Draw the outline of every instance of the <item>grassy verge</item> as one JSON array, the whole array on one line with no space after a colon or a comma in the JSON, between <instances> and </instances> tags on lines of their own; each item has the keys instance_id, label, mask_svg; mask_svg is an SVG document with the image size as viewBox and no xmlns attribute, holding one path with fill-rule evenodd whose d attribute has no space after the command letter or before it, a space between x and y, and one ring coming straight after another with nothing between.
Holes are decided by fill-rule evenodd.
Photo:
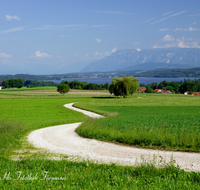
<instances>
[{"instance_id":1,"label":"grassy verge","mask_svg":"<svg viewBox=\"0 0 200 190\"><path fill-rule=\"evenodd\" d=\"M200 173L189 173L174 167L172 164L163 168L157 168L150 164L145 164L135 167L124 167L113 164L109 165L101 164L95 164L91 162L72 162L64 160L60 161L43 160L33 159L24 159L24 160L15 162L1 157L0 162L0 188L3 189L75 189L178 189L199 189L200 181Z\"/></svg>"}]
</instances>

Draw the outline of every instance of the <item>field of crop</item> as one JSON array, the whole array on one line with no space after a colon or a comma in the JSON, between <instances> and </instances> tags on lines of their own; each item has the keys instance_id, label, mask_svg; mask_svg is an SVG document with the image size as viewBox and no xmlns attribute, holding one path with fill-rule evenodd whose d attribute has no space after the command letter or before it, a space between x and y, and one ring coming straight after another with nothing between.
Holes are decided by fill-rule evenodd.
<instances>
[{"instance_id":1,"label":"field of crop","mask_svg":"<svg viewBox=\"0 0 200 190\"><path fill-rule=\"evenodd\" d=\"M200 152L200 121L199 117L200 111L200 96L168 95L145 95L136 95L130 98L124 99L120 98L118 99L112 98L99 100L95 99L86 104L84 103L77 103L75 106L93 111L109 116L109 113L116 113L105 119L95 120L90 118L75 130L80 135L89 138L93 138L101 140L114 142L137 146L137 147L162 149L169 150L176 150L187 151Z\"/></svg>"},{"instance_id":2,"label":"field of crop","mask_svg":"<svg viewBox=\"0 0 200 190\"><path fill-rule=\"evenodd\" d=\"M63 96L55 92L55 89L34 89L38 92L35 95L33 90L25 90L21 92L13 90L8 91L0 90L0 169L0 189L199 189L200 183L200 173L186 172L177 168L172 165L167 165L162 168L156 168L153 163L145 163L139 166L133 167L117 166L115 163L110 165L93 163L89 161L83 161L79 162L67 160L67 156L59 155L54 155L62 159L60 161L44 159L50 154L36 150L40 152L32 153L27 150L18 161L11 160L12 156L25 149L33 148L25 141L25 137L29 132L39 128L62 124L73 123L82 121L86 121L88 117L80 113L64 108L62 105L73 102L80 102L77 106L103 113L109 117L98 121L100 125L108 123L114 124L117 130L117 123L121 122L118 128L122 132L126 131L126 124L130 124L130 130L132 130L132 126L130 122L135 121L148 126L148 123L159 124L165 126L171 123L174 129L179 129L178 119L185 119L185 125L181 127L184 132L186 125L191 124L190 120L195 121L192 129L198 131L199 121L197 116L199 112L198 108L200 104L198 97L152 95L140 95L136 94L129 98L112 98L112 96L89 93L86 95L79 94L73 95L67 94ZM172 107L173 106L180 111L180 115L176 114L177 119L173 118ZM165 116L160 123L155 119L161 117L162 112ZM173 105L180 106L183 102L185 106L182 112L180 108ZM156 109L159 110L159 114L154 117ZM172 123L168 120L171 116L173 121ZM195 115L190 115L192 111ZM154 108L151 107L154 103ZM151 130L151 127L146 129ZM155 118L154 121L151 117Z\"/></svg>"},{"instance_id":3,"label":"field of crop","mask_svg":"<svg viewBox=\"0 0 200 190\"><path fill-rule=\"evenodd\" d=\"M196 152L200 152L200 121L199 117L200 113L200 106L136 106L126 106L128 107L120 106L111 107L105 106L107 107L96 107L96 109L109 112L116 112L120 115L114 117L110 117L103 119L98 120L90 119L86 122L81 125L76 131L80 135L89 138L93 138L101 140L114 142L127 144L145 148L155 148L171 150L192 151Z\"/></svg>"}]
</instances>

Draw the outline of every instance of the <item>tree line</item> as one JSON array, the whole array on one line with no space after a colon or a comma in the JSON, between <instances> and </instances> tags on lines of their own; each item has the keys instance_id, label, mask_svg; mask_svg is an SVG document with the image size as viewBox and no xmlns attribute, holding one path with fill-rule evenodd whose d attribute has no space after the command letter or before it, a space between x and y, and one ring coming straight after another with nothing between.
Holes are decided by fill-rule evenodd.
<instances>
[{"instance_id":1,"label":"tree line","mask_svg":"<svg viewBox=\"0 0 200 190\"><path fill-rule=\"evenodd\" d=\"M144 85L146 84L140 84L141 87L146 87L146 91L144 92L150 93L155 92L152 90L159 89L168 90L172 92L173 93L179 93L183 94L185 92L190 92L188 93L196 92L200 92L200 79L196 80L198 79L193 80L187 79L189 80L184 79L184 81L178 81L168 82L165 80L159 83L156 82L152 82L151 84Z\"/></svg>"},{"instance_id":2,"label":"tree line","mask_svg":"<svg viewBox=\"0 0 200 190\"><path fill-rule=\"evenodd\" d=\"M8 79L10 80L5 80L2 82L2 86L6 88L20 88L24 86L28 87L28 88L40 86L57 86L57 83L55 83L51 81L44 81L28 80L24 81L23 79Z\"/></svg>"},{"instance_id":3,"label":"tree line","mask_svg":"<svg viewBox=\"0 0 200 190\"><path fill-rule=\"evenodd\" d=\"M24 82L24 86L27 86L28 88L40 86L57 86L57 83L55 83L51 81L41 81L31 80L27 80Z\"/></svg>"},{"instance_id":4,"label":"tree line","mask_svg":"<svg viewBox=\"0 0 200 190\"><path fill-rule=\"evenodd\" d=\"M75 81L62 81L66 84L70 86L69 87L72 89L81 89L96 90L100 90L107 89L109 88L109 84L107 83L103 84L89 83L85 82L81 82L77 80L73 80Z\"/></svg>"},{"instance_id":5,"label":"tree line","mask_svg":"<svg viewBox=\"0 0 200 190\"><path fill-rule=\"evenodd\" d=\"M122 78L113 78L112 83L110 86L108 83L102 84L89 83L89 84L86 82L81 82L77 80L71 81L62 81L57 87L57 91L62 94L64 95L65 93L69 92L70 88L73 89L85 89L92 90L109 89L109 90L110 93L115 95L116 96L123 96L124 98L129 95L131 95L135 92L137 92L138 86L138 82L139 80L133 77L125 77L125 76Z\"/></svg>"},{"instance_id":6,"label":"tree line","mask_svg":"<svg viewBox=\"0 0 200 190\"><path fill-rule=\"evenodd\" d=\"M24 81L21 79L12 79L5 81L5 79L2 83L2 86L6 88L20 88L24 86Z\"/></svg>"}]
</instances>

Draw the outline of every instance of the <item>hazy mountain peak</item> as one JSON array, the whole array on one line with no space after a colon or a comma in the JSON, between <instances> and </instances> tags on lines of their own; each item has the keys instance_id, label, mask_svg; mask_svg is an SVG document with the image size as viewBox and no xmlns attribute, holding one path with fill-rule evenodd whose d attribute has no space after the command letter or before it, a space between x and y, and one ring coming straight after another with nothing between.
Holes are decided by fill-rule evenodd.
<instances>
[{"instance_id":1,"label":"hazy mountain peak","mask_svg":"<svg viewBox=\"0 0 200 190\"><path fill-rule=\"evenodd\" d=\"M128 67L133 68L135 68L131 66L137 65L137 70L140 70L140 65L141 65L145 63L158 63L161 67L163 66L159 64L161 63L166 64L172 64L177 66L178 67L183 67L183 65L186 65L190 67L199 67L200 65L200 49L194 48L160 48L154 49L156 48L153 48L149 49L139 49L137 50L133 49L129 49L117 50L109 56L106 57L102 59L91 63L85 67L82 71L83 72L96 71L104 71L123 70L123 69ZM144 64L141 70L145 69Z\"/></svg>"}]
</instances>

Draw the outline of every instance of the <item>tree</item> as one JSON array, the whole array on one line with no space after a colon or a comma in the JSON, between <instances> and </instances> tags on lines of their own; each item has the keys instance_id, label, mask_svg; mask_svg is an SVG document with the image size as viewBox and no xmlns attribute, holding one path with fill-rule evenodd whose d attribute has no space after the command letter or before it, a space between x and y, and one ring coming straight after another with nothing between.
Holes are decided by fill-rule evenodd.
<instances>
[{"instance_id":1,"label":"tree","mask_svg":"<svg viewBox=\"0 0 200 190\"><path fill-rule=\"evenodd\" d=\"M9 88L9 85L8 81L3 81L2 86L5 88Z\"/></svg>"},{"instance_id":2,"label":"tree","mask_svg":"<svg viewBox=\"0 0 200 190\"><path fill-rule=\"evenodd\" d=\"M24 86L24 81L21 79L16 79L17 83L17 88L20 88Z\"/></svg>"},{"instance_id":3,"label":"tree","mask_svg":"<svg viewBox=\"0 0 200 190\"><path fill-rule=\"evenodd\" d=\"M116 96L124 96L124 98L129 95L131 95L135 92L137 91L139 84L138 86L138 82L139 80L134 77L125 77L125 76L122 78L115 78L112 80L112 84L109 87L109 91L112 95L112 93Z\"/></svg>"},{"instance_id":4,"label":"tree","mask_svg":"<svg viewBox=\"0 0 200 190\"><path fill-rule=\"evenodd\" d=\"M9 87L16 87L16 79L10 79L9 81L8 79Z\"/></svg>"},{"instance_id":5,"label":"tree","mask_svg":"<svg viewBox=\"0 0 200 190\"><path fill-rule=\"evenodd\" d=\"M70 88L68 84L66 84L63 82L62 82L57 86L57 90L59 93L64 95L65 93L69 92Z\"/></svg>"},{"instance_id":6,"label":"tree","mask_svg":"<svg viewBox=\"0 0 200 190\"><path fill-rule=\"evenodd\" d=\"M149 86L147 86L145 92L146 93L155 93L155 91Z\"/></svg>"},{"instance_id":7,"label":"tree","mask_svg":"<svg viewBox=\"0 0 200 190\"><path fill-rule=\"evenodd\" d=\"M151 84L151 88L154 90L158 88L158 83L156 82L152 82Z\"/></svg>"},{"instance_id":8,"label":"tree","mask_svg":"<svg viewBox=\"0 0 200 190\"><path fill-rule=\"evenodd\" d=\"M182 93L187 92L196 92L197 91L197 87L195 83L196 82L189 81L188 79L188 82L184 81L184 83L180 86L180 90L178 90Z\"/></svg>"}]
</instances>

